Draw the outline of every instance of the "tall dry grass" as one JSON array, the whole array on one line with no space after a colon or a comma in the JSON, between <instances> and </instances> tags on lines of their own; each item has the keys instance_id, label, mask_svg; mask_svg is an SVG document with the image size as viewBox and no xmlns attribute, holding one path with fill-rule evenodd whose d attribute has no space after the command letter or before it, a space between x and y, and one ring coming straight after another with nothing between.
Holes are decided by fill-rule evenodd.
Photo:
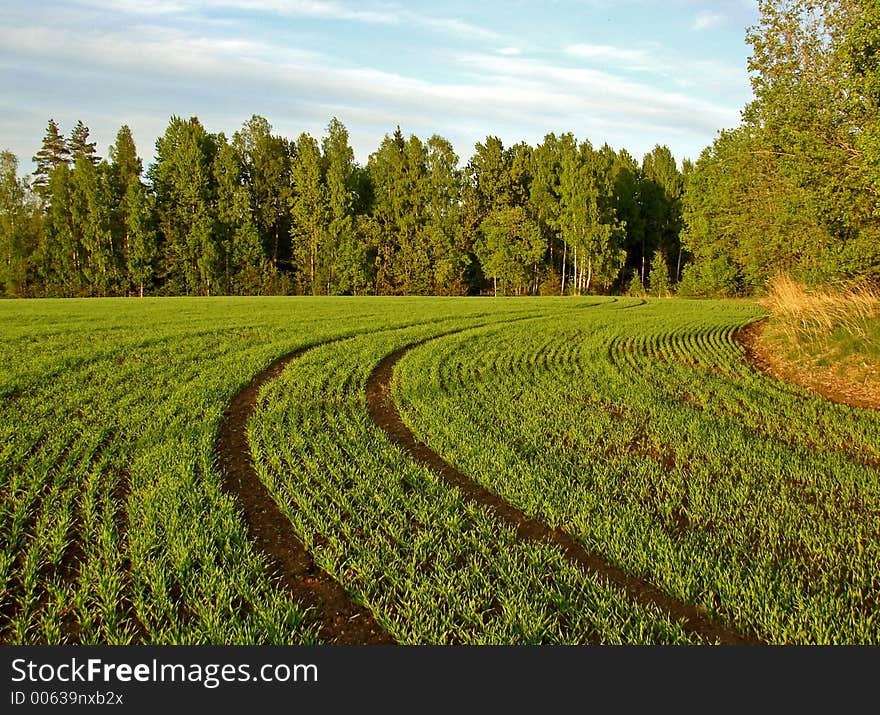
<instances>
[{"instance_id":1,"label":"tall dry grass","mask_svg":"<svg viewBox=\"0 0 880 715\"><path fill-rule=\"evenodd\" d=\"M864 284L850 286L831 291L807 288L786 275L779 275L770 282L766 296L761 303L771 311L783 331L791 338L820 338L842 328L851 334L867 338L866 324L868 320L880 316L880 291Z\"/></svg>"}]
</instances>

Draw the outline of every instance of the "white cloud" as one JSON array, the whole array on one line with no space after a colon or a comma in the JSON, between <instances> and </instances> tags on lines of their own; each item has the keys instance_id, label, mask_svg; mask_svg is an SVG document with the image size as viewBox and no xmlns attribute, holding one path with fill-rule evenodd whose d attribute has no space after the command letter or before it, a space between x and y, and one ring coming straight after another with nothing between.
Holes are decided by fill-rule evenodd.
<instances>
[{"instance_id":1,"label":"white cloud","mask_svg":"<svg viewBox=\"0 0 880 715\"><path fill-rule=\"evenodd\" d=\"M645 50L639 49L626 49L608 45L598 45L581 43L568 46L565 51L569 55L576 58L600 63L615 67L638 70L642 71L659 69L659 62Z\"/></svg>"},{"instance_id":2,"label":"white cloud","mask_svg":"<svg viewBox=\"0 0 880 715\"><path fill-rule=\"evenodd\" d=\"M253 13L272 14L288 17L306 17L316 19L357 22L369 24L396 25L419 27L449 35L466 38L492 40L500 38L498 33L456 18L442 17L416 12L392 5L383 5L373 8L352 5L332 0L155 0L75 0L81 4L102 9L143 16L176 15L221 9Z\"/></svg>"},{"instance_id":3,"label":"white cloud","mask_svg":"<svg viewBox=\"0 0 880 715\"><path fill-rule=\"evenodd\" d=\"M652 127L660 133L682 129L696 131L709 131L736 122L738 111L678 92L670 92L642 82L634 81L606 71L589 68L576 68L529 59L473 54L460 56L460 61L471 69L479 83L489 87L504 88L509 92L508 101L522 100L535 111L545 115L548 109L575 116L581 113L613 124L617 121L643 127Z\"/></svg>"},{"instance_id":4,"label":"white cloud","mask_svg":"<svg viewBox=\"0 0 880 715\"><path fill-rule=\"evenodd\" d=\"M595 68L610 71L615 69L650 74L678 87L695 89L710 95L741 94L742 89L748 85L744 68L715 60L698 59L658 46L638 48L623 48L607 45L575 44L565 48L566 54Z\"/></svg>"},{"instance_id":5,"label":"white cloud","mask_svg":"<svg viewBox=\"0 0 880 715\"><path fill-rule=\"evenodd\" d=\"M703 31L715 28L725 24L727 20L727 16L721 13L709 11L701 11L695 18L692 26L694 30Z\"/></svg>"},{"instance_id":6,"label":"white cloud","mask_svg":"<svg viewBox=\"0 0 880 715\"><path fill-rule=\"evenodd\" d=\"M103 31L90 27L33 25L29 27L0 26L0 56L14 57L15 66L27 66L29 87L34 77L49 76L57 89L44 97L33 96L27 107L68 124L81 116L98 140L109 144L121 122L130 123L144 151L162 130L169 114L198 115L211 130L231 133L252 113L262 114L289 137L304 131L320 133L330 115L359 123L350 128L360 160L377 147L382 135L398 124L425 137L437 132L452 139L460 156L468 157L475 142L491 131L507 141L539 141L547 131L571 131L594 142L626 147L637 154L658 143L667 143L678 153L694 154L711 140L718 128L738 123L738 109L679 90L661 89L653 77L643 81L614 69L638 69L676 73L698 83L703 74L717 85L736 77L717 72L720 68L686 63L653 47L621 49L606 45L575 45L566 54L593 66L521 57L518 48L499 43L497 50L458 54L442 80L342 63L341 59L246 35L205 36L201 25L188 30L185 22L173 28L147 23L155 18L142 17L142 25L119 25ZM43 123L21 119L18 144L31 153ZM16 95L11 83L0 94L0 103Z\"/></svg>"}]
</instances>

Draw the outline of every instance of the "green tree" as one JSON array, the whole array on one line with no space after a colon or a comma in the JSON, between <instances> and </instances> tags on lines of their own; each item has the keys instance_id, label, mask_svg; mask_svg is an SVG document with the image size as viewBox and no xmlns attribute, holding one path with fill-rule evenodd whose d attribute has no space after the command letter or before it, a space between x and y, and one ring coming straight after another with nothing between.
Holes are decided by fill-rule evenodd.
<instances>
[{"instance_id":1,"label":"green tree","mask_svg":"<svg viewBox=\"0 0 880 715\"><path fill-rule=\"evenodd\" d=\"M81 295L84 281L82 270L84 263L83 249L77 229L72 208L72 172L67 163L60 163L50 172L43 199L47 202L44 223L43 239L38 250L38 274L47 295Z\"/></svg>"},{"instance_id":2,"label":"green tree","mask_svg":"<svg viewBox=\"0 0 880 715\"><path fill-rule=\"evenodd\" d=\"M376 225L373 232L376 242L376 288L380 293L397 294L416 294L430 292L431 268L429 255L423 249L421 232L425 219L425 197L426 151L422 142L415 135L406 140L398 126L393 136L386 135L377 151L370 156L367 167L370 177L373 195L371 213Z\"/></svg>"},{"instance_id":3,"label":"green tree","mask_svg":"<svg viewBox=\"0 0 880 715\"><path fill-rule=\"evenodd\" d=\"M755 99L744 112L745 123L760 135L761 150L774 157L780 174L809 195L810 210L821 228L834 237L834 245L826 256L826 265L839 275L880 275L880 230L875 219L880 211L880 187L877 182L880 117L878 95L877 27L880 22L880 8L870 0L759 0L760 20L747 34L754 51L749 63Z\"/></svg>"},{"instance_id":4,"label":"green tree","mask_svg":"<svg viewBox=\"0 0 880 715\"><path fill-rule=\"evenodd\" d=\"M163 241L160 279L164 280L167 290L174 294L210 294L216 291L223 275L224 260L213 229L215 194L212 169L217 150L217 137L208 134L196 117L186 120L173 116L164 134L156 143L156 160L149 172L155 197L160 230Z\"/></svg>"},{"instance_id":5,"label":"green tree","mask_svg":"<svg viewBox=\"0 0 880 715\"><path fill-rule=\"evenodd\" d=\"M70 153L63 135L54 119L50 119L43 140L41 148L32 159L36 166L33 175L34 179L32 185L35 192L45 201L50 175L55 168L61 164L66 164L70 159Z\"/></svg>"},{"instance_id":6,"label":"green tree","mask_svg":"<svg viewBox=\"0 0 880 715\"><path fill-rule=\"evenodd\" d=\"M213 170L216 193L216 240L222 247L224 262L224 285L226 290L239 294L259 294L264 291L266 279L269 269L264 246L254 222L250 192L244 183L242 161L234 146L222 140L214 161Z\"/></svg>"},{"instance_id":7,"label":"green tree","mask_svg":"<svg viewBox=\"0 0 880 715\"><path fill-rule=\"evenodd\" d=\"M90 293L103 296L110 294L117 285L119 278L111 229L110 196L107 165L96 166L87 155L80 154L75 161L70 183L70 211L72 236L82 249L82 273Z\"/></svg>"},{"instance_id":8,"label":"green tree","mask_svg":"<svg viewBox=\"0 0 880 715\"><path fill-rule=\"evenodd\" d=\"M448 140L434 134L426 143L424 190L426 201L422 243L428 254L432 272L431 292L440 295L460 295L466 291L465 278L469 265L466 246L461 229L461 174L458 168L459 159Z\"/></svg>"},{"instance_id":9,"label":"green tree","mask_svg":"<svg viewBox=\"0 0 880 715\"><path fill-rule=\"evenodd\" d=\"M648 253L660 251L667 261L673 260L674 269L677 275L681 246L678 238L682 228L682 197L684 189L684 180L676 161L668 147L658 145L643 159L639 192L644 235L643 251ZM645 253L641 255L644 261Z\"/></svg>"},{"instance_id":10,"label":"green tree","mask_svg":"<svg viewBox=\"0 0 880 715\"><path fill-rule=\"evenodd\" d=\"M538 224L521 205L494 209L481 225L481 235L475 246L475 251L481 263L484 274L492 279L494 295L498 295L500 280L502 290L509 290L518 295L528 292L534 281L535 265L541 261L546 250L546 243Z\"/></svg>"},{"instance_id":11,"label":"green tree","mask_svg":"<svg viewBox=\"0 0 880 715\"><path fill-rule=\"evenodd\" d=\"M291 248L287 240L290 235L291 171L291 145L284 138L273 134L271 125L265 118L254 114L233 137L232 143L242 161L242 179L249 188L253 221L276 270L290 258Z\"/></svg>"},{"instance_id":12,"label":"green tree","mask_svg":"<svg viewBox=\"0 0 880 715\"><path fill-rule=\"evenodd\" d=\"M142 162L138 155L132 134L128 126L124 125L118 131L115 142L109 148L109 176L111 227L114 245L119 254L117 260L120 267L131 266L130 254L131 246L131 219L128 212L134 205L128 192L133 191L132 186L135 182L139 184L142 171ZM134 286L141 286L144 281L132 278L129 274L128 284L126 290ZM143 206L137 204L138 209Z\"/></svg>"},{"instance_id":13,"label":"green tree","mask_svg":"<svg viewBox=\"0 0 880 715\"><path fill-rule=\"evenodd\" d=\"M829 265L836 262L833 237L820 227L815 205L809 192L802 188L780 168L778 156L763 150L763 137L759 131L744 126L736 130L721 133L712 146L704 151L689 175L683 203L684 230L681 235L682 244L699 267L689 271L687 291L712 295L758 291L778 270L786 270L801 279L813 282L829 277L835 270Z\"/></svg>"},{"instance_id":14,"label":"green tree","mask_svg":"<svg viewBox=\"0 0 880 715\"><path fill-rule=\"evenodd\" d=\"M296 158L292 171L293 196L290 208L292 253L294 265L299 273L302 291L318 295L326 292L325 256L323 252L327 239L327 200L322 157L318 142L308 134L302 133L296 144Z\"/></svg>"},{"instance_id":15,"label":"green tree","mask_svg":"<svg viewBox=\"0 0 880 715\"><path fill-rule=\"evenodd\" d=\"M642 282L638 271L635 271L632 276L627 287L627 295L632 296L641 297L646 295L646 291L643 282Z\"/></svg>"},{"instance_id":16,"label":"green tree","mask_svg":"<svg viewBox=\"0 0 880 715\"><path fill-rule=\"evenodd\" d=\"M611 198L613 190L609 174L602 170L600 158L587 141L577 146L573 139L566 138L561 154L560 197L560 227L566 250L570 245L572 256L572 289L577 295L590 291L594 278L598 277L607 285L616 278L623 264L625 255L620 247L624 227L617 218ZM563 285L561 290L565 290L566 264L564 260Z\"/></svg>"},{"instance_id":17,"label":"green tree","mask_svg":"<svg viewBox=\"0 0 880 715\"><path fill-rule=\"evenodd\" d=\"M671 282L667 259L661 252L657 252L652 257L649 278L650 293L659 297L669 297L671 289Z\"/></svg>"},{"instance_id":18,"label":"green tree","mask_svg":"<svg viewBox=\"0 0 880 715\"><path fill-rule=\"evenodd\" d=\"M140 178L143 171L143 164L141 159L138 155L132 132L127 125L123 125L118 132L114 143L110 147L108 153L114 182L117 188L116 190L120 196L124 195L127 191L132 178Z\"/></svg>"},{"instance_id":19,"label":"green tree","mask_svg":"<svg viewBox=\"0 0 880 715\"><path fill-rule=\"evenodd\" d=\"M97 154L96 149L96 142L89 142L90 131L88 127L79 119L71 133L68 148L72 162L76 162L80 158L85 158L96 166L100 163L100 158Z\"/></svg>"},{"instance_id":20,"label":"green tree","mask_svg":"<svg viewBox=\"0 0 880 715\"><path fill-rule=\"evenodd\" d=\"M322 142L323 163L326 168L326 173L328 278L329 292L340 294L364 292L368 284L365 266L367 258L364 244L357 239L354 228L355 163L353 150L349 143L348 130L334 117L327 126L327 133Z\"/></svg>"},{"instance_id":21,"label":"green tree","mask_svg":"<svg viewBox=\"0 0 880 715\"><path fill-rule=\"evenodd\" d=\"M126 265L129 283L135 287L140 297L144 297L145 287L151 284L155 275L158 252L157 236L153 223L153 206L145 188L136 175L131 175L124 199L124 211L126 218L128 249L126 253Z\"/></svg>"},{"instance_id":22,"label":"green tree","mask_svg":"<svg viewBox=\"0 0 880 715\"><path fill-rule=\"evenodd\" d=\"M544 292L549 292L549 286L558 284L561 291L562 261L563 254L559 220L560 201L561 148L560 140L552 133L545 136L544 141L531 152L531 172L532 178L529 189L528 209L539 225L548 247L549 276L545 280Z\"/></svg>"},{"instance_id":23,"label":"green tree","mask_svg":"<svg viewBox=\"0 0 880 715\"><path fill-rule=\"evenodd\" d=\"M626 254L626 269L638 275L640 284L644 282L647 268L645 232L645 219L643 213L641 190L642 186L641 168L635 158L624 149L615 153L603 146L603 152L608 154L605 160L608 166L609 177L612 185L610 200L616 215L624 229L621 245Z\"/></svg>"},{"instance_id":24,"label":"green tree","mask_svg":"<svg viewBox=\"0 0 880 715\"><path fill-rule=\"evenodd\" d=\"M26 180L18 177L18 159L12 152L5 150L0 153L0 258L0 283L4 288L6 296L16 296L25 295L28 290L28 266L38 242L41 223L39 204L34 199Z\"/></svg>"}]
</instances>

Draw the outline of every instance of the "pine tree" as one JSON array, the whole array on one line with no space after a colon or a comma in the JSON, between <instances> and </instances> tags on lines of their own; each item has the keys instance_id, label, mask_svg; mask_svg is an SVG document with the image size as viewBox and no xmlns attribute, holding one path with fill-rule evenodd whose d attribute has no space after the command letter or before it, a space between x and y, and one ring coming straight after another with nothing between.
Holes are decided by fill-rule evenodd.
<instances>
[{"instance_id":1,"label":"pine tree","mask_svg":"<svg viewBox=\"0 0 880 715\"><path fill-rule=\"evenodd\" d=\"M100 160L96 152L96 142L89 142L90 129L79 119L71 134L68 147L71 158L74 162L81 157L86 159L96 166L99 164Z\"/></svg>"},{"instance_id":2,"label":"pine tree","mask_svg":"<svg viewBox=\"0 0 880 715\"><path fill-rule=\"evenodd\" d=\"M40 249L40 265L39 272L44 286L48 295L81 295L83 283L84 250L77 229L77 222L74 213L72 181L72 172L67 162L62 162L50 172L47 193L50 198L46 211L43 240Z\"/></svg>"},{"instance_id":3,"label":"pine tree","mask_svg":"<svg viewBox=\"0 0 880 715\"><path fill-rule=\"evenodd\" d=\"M70 159L70 153L65 140L56 122L50 118L42 143L42 147L31 160L37 165L33 173L34 178L32 185L35 192L45 201L47 200L47 189L49 182L49 176L56 167L63 163L68 163Z\"/></svg>"}]
</instances>

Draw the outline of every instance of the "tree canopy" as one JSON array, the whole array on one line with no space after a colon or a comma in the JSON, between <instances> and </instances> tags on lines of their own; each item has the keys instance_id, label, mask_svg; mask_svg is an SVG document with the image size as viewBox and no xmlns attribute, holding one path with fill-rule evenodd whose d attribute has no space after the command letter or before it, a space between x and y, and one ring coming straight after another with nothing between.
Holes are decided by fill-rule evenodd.
<instances>
[{"instance_id":1,"label":"tree canopy","mask_svg":"<svg viewBox=\"0 0 880 715\"><path fill-rule=\"evenodd\" d=\"M684 201L685 230L681 241L694 260L682 280L688 292L724 294L758 291L775 272L784 270L809 283L880 277L880 59L880 6L873 0L759 0L760 20L746 35L754 51L749 64L755 98L744 110L742 126L722 133L702 155L688 178Z\"/></svg>"}]
</instances>

